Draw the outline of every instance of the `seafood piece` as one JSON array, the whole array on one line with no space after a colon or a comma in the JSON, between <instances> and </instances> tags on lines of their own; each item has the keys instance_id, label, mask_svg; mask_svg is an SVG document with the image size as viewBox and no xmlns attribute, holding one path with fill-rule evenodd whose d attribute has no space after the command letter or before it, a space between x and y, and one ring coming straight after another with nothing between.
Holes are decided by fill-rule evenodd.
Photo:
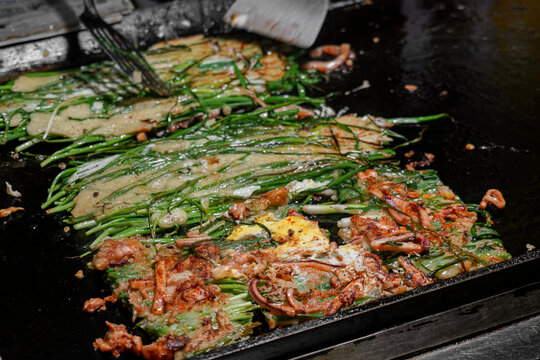
<instances>
[{"instance_id":1,"label":"seafood piece","mask_svg":"<svg viewBox=\"0 0 540 360\"><path fill-rule=\"evenodd\" d=\"M348 67L352 67L352 62L355 57L354 53L351 51L350 44L344 43L339 46L335 45L327 45L321 46L315 49L310 52L310 56L313 58L321 57L324 54L328 54L336 57L332 60L326 61L311 61L303 65L303 69L313 69L317 70L321 72L328 72L332 71L336 69L344 64Z\"/></svg>"}]
</instances>

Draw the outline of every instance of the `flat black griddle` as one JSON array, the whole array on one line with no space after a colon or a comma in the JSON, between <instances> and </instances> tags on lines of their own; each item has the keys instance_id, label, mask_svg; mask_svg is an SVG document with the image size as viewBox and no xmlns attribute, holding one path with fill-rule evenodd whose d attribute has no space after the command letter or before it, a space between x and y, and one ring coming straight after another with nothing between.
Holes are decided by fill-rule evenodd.
<instances>
[{"instance_id":1,"label":"flat black griddle","mask_svg":"<svg viewBox=\"0 0 540 360\"><path fill-rule=\"evenodd\" d=\"M314 321L264 334L202 355L197 358L267 358L340 356L347 345L368 358L393 358L406 356L540 313L540 250L527 251L526 243L540 248L538 203L540 188L538 139L540 124L537 119L540 100L540 7L532 2L488 1L472 2L405 0L378 0L372 5L333 6L317 44L349 42L358 54L352 73L333 75L325 90L338 92L328 100L337 109L347 106L353 112L389 117L423 115L447 112L454 118L429 124L421 142L400 151L432 152L436 157L432 167L438 171L443 181L466 201L478 203L487 188L498 188L505 194L507 208L494 214L495 226L514 259L417 290ZM3 314L0 330L0 356L4 359L111 359L111 355L94 352L91 342L105 333L104 320L129 324L130 314L119 305L110 305L105 313L90 315L80 311L86 298L106 295L109 291L100 274L86 270L85 261L77 258L85 243L83 236L71 230L65 232L61 217L44 215L39 206L46 195L46 188L58 171L55 166L40 170L37 159L26 158L14 159L9 155L15 144L0 147L0 188L6 180L24 194L20 203L0 192L1 208L19 204L27 210L0 220L0 304ZM170 38L202 31L213 34L231 31L218 20L231 1L196 1L185 0L134 13L120 25L121 30L145 46L157 41L160 35ZM6 79L29 67L69 67L95 60L101 56L91 43L84 42L80 48L76 34L0 49L0 62L12 64L0 68L0 76ZM57 56L43 59L36 50L55 47ZM85 279L79 280L73 276L78 269L85 269ZM405 84L418 85L418 91L411 93L404 89ZM401 128L399 132L415 134L419 129ZM464 150L468 142L477 146L473 152ZM359 89L365 79L369 81L369 89Z\"/></svg>"}]
</instances>

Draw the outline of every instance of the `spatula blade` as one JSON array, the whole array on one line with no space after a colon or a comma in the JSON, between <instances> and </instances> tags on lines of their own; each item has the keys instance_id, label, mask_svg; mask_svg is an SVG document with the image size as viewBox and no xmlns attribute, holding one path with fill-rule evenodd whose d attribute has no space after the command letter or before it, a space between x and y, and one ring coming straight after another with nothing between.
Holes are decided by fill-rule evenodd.
<instances>
[{"instance_id":1,"label":"spatula blade","mask_svg":"<svg viewBox=\"0 0 540 360\"><path fill-rule=\"evenodd\" d=\"M329 4L328 0L237 0L227 12L224 18L224 20L237 27L282 41L299 47L306 48L310 47L315 41L325 19Z\"/></svg>"}]
</instances>

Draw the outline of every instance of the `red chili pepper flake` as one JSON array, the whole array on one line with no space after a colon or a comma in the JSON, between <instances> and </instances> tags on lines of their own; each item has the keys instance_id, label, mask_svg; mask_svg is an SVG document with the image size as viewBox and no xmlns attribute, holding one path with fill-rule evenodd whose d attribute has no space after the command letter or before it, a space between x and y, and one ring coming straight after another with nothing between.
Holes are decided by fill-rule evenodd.
<instances>
[{"instance_id":1,"label":"red chili pepper flake","mask_svg":"<svg viewBox=\"0 0 540 360\"><path fill-rule=\"evenodd\" d=\"M411 149L411 150L404 154L405 157L407 158L411 158L415 153L415 151Z\"/></svg>"},{"instance_id":2,"label":"red chili pepper flake","mask_svg":"<svg viewBox=\"0 0 540 360\"><path fill-rule=\"evenodd\" d=\"M145 132L141 132L137 133L136 137L137 141L141 142L147 140L147 136Z\"/></svg>"},{"instance_id":3,"label":"red chili pepper flake","mask_svg":"<svg viewBox=\"0 0 540 360\"><path fill-rule=\"evenodd\" d=\"M404 86L405 89L412 93L417 91L418 90L418 86L412 84L408 84Z\"/></svg>"}]
</instances>

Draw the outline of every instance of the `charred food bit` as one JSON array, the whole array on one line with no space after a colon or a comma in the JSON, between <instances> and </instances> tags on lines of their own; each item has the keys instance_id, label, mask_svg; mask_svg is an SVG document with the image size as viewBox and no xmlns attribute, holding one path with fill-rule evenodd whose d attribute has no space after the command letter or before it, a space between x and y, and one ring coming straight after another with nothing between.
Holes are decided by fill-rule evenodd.
<instances>
[{"instance_id":1,"label":"charred food bit","mask_svg":"<svg viewBox=\"0 0 540 360\"><path fill-rule=\"evenodd\" d=\"M22 194L18 191L14 190L11 184L6 181L5 183L6 185L6 193L10 196L20 198L18 197L22 197Z\"/></svg>"},{"instance_id":2,"label":"charred food bit","mask_svg":"<svg viewBox=\"0 0 540 360\"><path fill-rule=\"evenodd\" d=\"M24 208L20 207L7 207L9 208L1 209L0 210L0 218L9 216L10 215L13 213L21 210L24 211Z\"/></svg>"},{"instance_id":3,"label":"charred food bit","mask_svg":"<svg viewBox=\"0 0 540 360\"><path fill-rule=\"evenodd\" d=\"M489 189L483 197L479 207L480 209L484 209L486 208L488 203L490 203L497 207L498 209L502 209L506 206L506 202L502 194L499 190L495 189Z\"/></svg>"},{"instance_id":4,"label":"charred food bit","mask_svg":"<svg viewBox=\"0 0 540 360\"><path fill-rule=\"evenodd\" d=\"M405 89L411 93L416 92L418 90L418 86L412 84L408 84L404 86Z\"/></svg>"},{"instance_id":5,"label":"charred food bit","mask_svg":"<svg viewBox=\"0 0 540 360\"><path fill-rule=\"evenodd\" d=\"M102 311L106 310L106 302L104 299L100 298L94 298L87 300L84 305L83 310L89 313L93 313L97 311Z\"/></svg>"},{"instance_id":6,"label":"charred food bit","mask_svg":"<svg viewBox=\"0 0 540 360\"><path fill-rule=\"evenodd\" d=\"M401 255L398 259L399 264L405 269L405 281L407 285L414 288L427 285L433 283L433 280L429 278L422 272L413 265L411 261Z\"/></svg>"},{"instance_id":7,"label":"charred food bit","mask_svg":"<svg viewBox=\"0 0 540 360\"><path fill-rule=\"evenodd\" d=\"M102 311L106 310L106 303L109 302L114 303L118 300L117 296L113 294L104 298L92 298L86 301L83 307L83 310L89 313L93 313L97 311Z\"/></svg>"},{"instance_id":8,"label":"charred food bit","mask_svg":"<svg viewBox=\"0 0 540 360\"><path fill-rule=\"evenodd\" d=\"M93 260L93 268L100 270L104 270L112 266L118 266L133 261L133 260L144 256L144 247L137 238L126 238L118 241L112 240L105 240L99 249Z\"/></svg>"},{"instance_id":9,"label":"charred food bit","mask_svg":"<svg viewBox=\"0 0 540 360\"><path fill-rule=\"evenodd\" d=\"M327 45L321 46L311 51L309 55L313 58L317 58L320 57L324 54L335 56L335 58L331 60L327 61L312 61L305 64L303 66L304 69L313 69L317 70L321 72L329 72L338 68L344 64L350 67L352 66L352 61L355 57L350 48L350 44L344 43L339 46L335 45ZM352 60L348 63L347 62L348 60Z\"/></svg>"}]
</instances>

